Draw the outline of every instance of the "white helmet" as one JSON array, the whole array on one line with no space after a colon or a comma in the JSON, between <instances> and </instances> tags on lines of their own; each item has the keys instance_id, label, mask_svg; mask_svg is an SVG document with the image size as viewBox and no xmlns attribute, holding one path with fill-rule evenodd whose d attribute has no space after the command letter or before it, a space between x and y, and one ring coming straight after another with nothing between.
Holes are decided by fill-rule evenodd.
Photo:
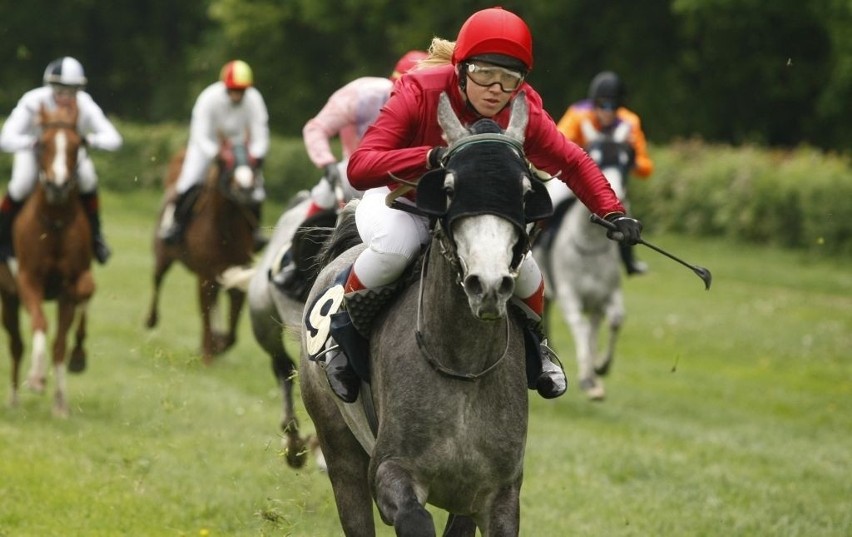
<instances>
[{"instance_id":1,"label":"white helmet","mask_svg":"<svg viewBox=\"0 0 852 537\"><path fill-rule=\"evenodd\" d=\"M87 82L83 68L79 61L72 57L61 57L49 63L45 71L43 80L45 84L59 84L69 86L84 86Z\"/></svg>"}]
</instances>

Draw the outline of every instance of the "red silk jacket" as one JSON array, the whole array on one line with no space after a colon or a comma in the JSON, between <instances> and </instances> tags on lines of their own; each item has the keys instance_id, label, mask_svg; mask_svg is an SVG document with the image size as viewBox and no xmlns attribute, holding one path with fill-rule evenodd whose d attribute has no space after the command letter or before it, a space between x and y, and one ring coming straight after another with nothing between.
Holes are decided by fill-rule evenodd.
<instances>
[{"instance_id":1,"label":"red silk jacket","mask_svg":"<svg viewBox=\"0 0 852 537\"><path fill-rule=\"evenodd\" d=\"M362 190L389 185L394 189L397 185L388 174L407 179L417 179L427 171L427 154L433 147L447 145L437 121L437 111L440 92L447 92L454 110L463 124L472 124L481 117L463 99L458 88L458 80L454 67L448 65L410 72L397 81L390 97L376 120L368 129L360 145L350 157L347 173L352 187ZM557 130L555 122L543 108L540 95L525 82L520 89L526 92L529 111L529 118L524 146L527 159L537 168L557 177L564 182L591 211L601 216L614 212L626 212L596 165L580 147L567 139ZM511 106L507 106L493 118L504 130L508 125Z\"/></svg>"}]
</instances>

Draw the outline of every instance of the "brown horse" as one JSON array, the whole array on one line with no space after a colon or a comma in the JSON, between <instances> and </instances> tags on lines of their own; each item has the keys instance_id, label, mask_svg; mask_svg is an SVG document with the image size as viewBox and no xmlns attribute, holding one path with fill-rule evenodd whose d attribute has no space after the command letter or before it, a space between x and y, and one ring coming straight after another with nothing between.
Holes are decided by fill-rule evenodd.
<instances>
[{"instance_id":1,"label":"brown horse","mask_svg":"<svg viewBox=\"0 0 852 537\"><path fill-rule=\"evenodd\" d=\"M86 307L96 288L91 270L92 248L90 225L80 200L76 176L77 159L82 140L76 129L78 111L76 104L49 112L43 106L40 112L41 136L38 147L39 177L38 185L23 207L14 224L13 241L17 259L16 289L7 278L2 290L3 324L9 334L12 363L12 390L10 401L13 406L18 403L18 378L23 349L19 323L18 307L23 304L31 319L33 337L32 362L27 384L36 391L44 391L47 363L47 337L48 327L43 305L45 300L57 300L58 321L53 348L53 361L55 376L54 414L63 418L69 414L66 375L66 338L76 319L75 343L67 369L74 373L84 371L86 364L86 355L83 345L86 335Z\"/></svg>"},{"instance_id":2,"label":"brown horse","mask_svg":"<svg viewBox=\"0 0 852 537\"><path fill-rule=\"evenodd\" d=\"M212 363L213 357L229 349L236 341L237 322L245 301L245 291L234 288L228 289L230 304L227 332L221 333L214 330L212 321L214 317L221 285L219 279L225 270L233 267L249 265L252 261L254 242L253 237L259 223L252 210L252 195L256 185L257 175L249 163L246 147L223 142L215 165L211 167L206 183L197 192L192 216L184 231L183 242L170 246L156 233L154 243L155 264L154 275L154 290L146 325L150 329L158 324L158 305L160 290L164 277L174 261L178 260L198 276L198 289L202 321L202 334L201 353L205 364ZM182 151L171 160L166 180L166 193L158 223L166 205L176 197L175 185L186 152Z\"/></svg>"}]
</instances>

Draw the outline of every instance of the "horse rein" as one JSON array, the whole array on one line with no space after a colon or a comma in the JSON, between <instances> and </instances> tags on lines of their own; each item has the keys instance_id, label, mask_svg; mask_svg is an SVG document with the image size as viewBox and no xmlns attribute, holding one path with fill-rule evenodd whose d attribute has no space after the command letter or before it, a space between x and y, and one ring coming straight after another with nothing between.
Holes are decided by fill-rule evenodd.
<instances>
[{"instance_id":1,"label":"horse rein","mask_svg":"<svg viewBox=\"0 0 852 537\"><path fill-rule=\"evenodd\" d=\"M508 315L506 317L506 346L502 354L494 363L477 373L460 372L445 366L429 351L424 333L422 329L422 315L424 300L424 285L428 261L428 252L431 247L429 245L424 255L425 259L421 267L421 272L418 291L418 301L415 332L416 341L421 352L429 365L439 373L450 378L471 382L475 381L487 375L495 370L503 361L509 353L510 335L510 323Z\"/></svg>"}]
</instances>

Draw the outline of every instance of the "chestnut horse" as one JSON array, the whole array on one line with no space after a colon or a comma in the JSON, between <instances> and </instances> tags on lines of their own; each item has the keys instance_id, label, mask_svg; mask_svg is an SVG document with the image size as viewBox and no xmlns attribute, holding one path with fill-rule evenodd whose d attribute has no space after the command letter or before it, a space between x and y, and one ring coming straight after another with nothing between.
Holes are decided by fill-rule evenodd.
<instances>
[{"instance_id":1,"label":"chestnut horse","mask_svg":"<svg viewBox=\"0 0 852 537\"><path fill-rule=\"evenodd\" d=\"M252 237L259 223L251 209L253 192L256 186L257 174L249 164L246 146L223 142L215 165L211 167L206 183L200 188L194 201L193 214L185 229L182 243L169 245L156 233L153 247L155 256L154 290L146 325L150 329L158 324L158 305L160 289L165 275L175 260L181 262L197 276L202 323L201 354L205 364L211 363L214 357L230 348L235 343L238 320L245 301L245 290L230 287L227 291L230 301L227 333L214 330L213 323L221 285L218 280L223 272L230 268L252 264L254 242ZM174 187L181 168L185 152L181 151L173 158L168 170L163 208L176 196ZM162 220L162 209L157 221Z\"/></svg>"},{"instance_id":2,"label":"chestnut horse","mask_svg":"<svg viewBox=\"0 0 852 537\"><path fill-rule=\"evenodd\" d=\"M86 307L94 292L95 286L91 269L92 249L90 225L80 200L76 172L78 153L83 142L76 129L78 110L74 104L48 112L43 106L40 112L41 136L38 146L39 179L36 189L29 197L16 219L13 230L13 243L17 258L17 286L6 284L2 288L3 324L9 334L12 363L12 388L10 404L18 404L18 378L23 349L19 323L18 308L22 303L31 318L33 339L32 348L32 363L27 382L32 389L43 392L46 383L48 322L43 308L44 300L57 301L58 322L53 347L53 361L56 385L53 410L55 415L66 418L69 413L66 376L66 338L76 321L75 343L67 369L73 372L82 372L86 365L86 354L83 345L86 335Z\"/></svg>"}]
</instances>

